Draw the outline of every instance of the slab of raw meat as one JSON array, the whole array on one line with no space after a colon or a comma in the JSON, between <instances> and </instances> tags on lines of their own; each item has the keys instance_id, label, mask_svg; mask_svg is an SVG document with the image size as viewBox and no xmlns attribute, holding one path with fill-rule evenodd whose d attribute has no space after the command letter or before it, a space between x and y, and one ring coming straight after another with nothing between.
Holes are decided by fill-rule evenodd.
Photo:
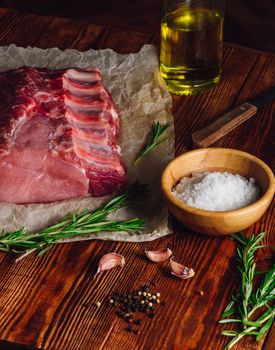
<instances>
[{"instance_id":1,"label":"slab of raw meat","mask_svg":"<svg viewBox=\"0 0 275 350\"><path fill-rule=\"evenodd\" d=\"M69 69L63 76L63 87L65 91L65 116L72 128L72 139L74 152L80 163L86 169L86 173L90 181L92 194L99 195L107 191L107 193L113 192L113 187L125 180L125 171L120 159L120 150L116 143L116 138L119 131L119 117L114 103L108 91L104 88L100 73L97 69L93 68L89 70Z\"/></svg>"},{"instance_id":2,"label":"slab of raw meat","mask_svg":"<svg viewBox=\"0 0 275 350\"><path fill-rule=\"evenodd\" d=\"M45 117L38 114L24 123L16 140L9 154L1 159L0 164L0 200L7 202L25 203L58 201L67 198L87 195L89 187L89 181L86 175L78 165L72 162L64 161L52 155L48 150L48 134L52 132L53 128Z\"/></svg>"},{"instance_id":3,"label":"slab of raw meat","mask_svg":"<svg viewBox=\"0 0 275 350\"><path fill-rule=\"evenodd\" d=\"M112 193L125 185L126 180L124 167L121 160L119 147L117 146L116 139L119 132L119 118L117 110L111 96L103 84L100 72L97 68L60 70L54 71L24 67L16 70L0 73L0 107L2 112L0 118L0 201L20 203L49 202L91 194L95 196L99 196Z\"/></svg>"}]
</instances>

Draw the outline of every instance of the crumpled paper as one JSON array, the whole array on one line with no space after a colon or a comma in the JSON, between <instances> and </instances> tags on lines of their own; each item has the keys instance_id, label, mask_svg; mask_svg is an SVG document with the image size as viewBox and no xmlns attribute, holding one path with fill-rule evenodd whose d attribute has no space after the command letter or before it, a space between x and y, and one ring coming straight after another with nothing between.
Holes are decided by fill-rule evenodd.
<instances>
[{"instance_id":1,"label":"crumpled paper","mask_svg":"<svg viewBox=\"0 0 275 350\"><path fill-rule=\"evenodd\" d=\"M98 50L89 50L85 52L80 52L76 50L68 50L62 51L57 48L52 48L44 50L31 47L23 48L13 45L0 48L0 71L17 68L22 66L45 67L53 69L96 66L102 71L105 84L111 93L116 103L121 110L121 133L118 140L127 169L127 174L130 183L138 180L142 183L150 184L151 192L150 196L143 202L126 209L121 209L111 217L121 220L136 217L147 218L147 230L136 234L131 234L124 232L108 232L93 234L86 237L77 237L67 241L74 241L88 239L106 239L120 241L149 241L169 234L167 210L162 202L159 183L161 171L174 154L174 139L173 118L170 111L172 102L159 71L159 63L157 51L153 45L146 45L136 54L119 54L110 49ZM71 212L84 209L93 210L110 198L106 197L97 198L88 197L61 201L57 203L43 204L31 204L23 205L0 203L0 228L6 231L12 231L24 227L33 232L55 223ZM139 166L133 168L132 163L136 158L146 142L150 139L152 121L171 122L172 126L167 131L167 140L158 146L157 150L147 156Z\"/></svg>"}]
</instances>

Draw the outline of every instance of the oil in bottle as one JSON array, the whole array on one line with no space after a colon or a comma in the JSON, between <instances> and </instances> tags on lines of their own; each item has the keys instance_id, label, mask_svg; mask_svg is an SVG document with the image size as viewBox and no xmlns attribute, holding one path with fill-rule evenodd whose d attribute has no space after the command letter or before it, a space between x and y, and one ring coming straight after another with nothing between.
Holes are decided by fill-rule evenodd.
<instances>
[{"instance_id":1,"label":"oil in bottle","mask_svg":"<svg viewBox=\"0 0 275 350\"><path fill-rule=\"evenodd\" d=\"M169 91L176 94L185 95L190 95L203 92L216 85L220 79L222 54L223 16L216 10L201 8L188 8L182 6L167 14L161 24L161 41L160 64L160 71L166 82Z\"/></svg>"}]
</instances>

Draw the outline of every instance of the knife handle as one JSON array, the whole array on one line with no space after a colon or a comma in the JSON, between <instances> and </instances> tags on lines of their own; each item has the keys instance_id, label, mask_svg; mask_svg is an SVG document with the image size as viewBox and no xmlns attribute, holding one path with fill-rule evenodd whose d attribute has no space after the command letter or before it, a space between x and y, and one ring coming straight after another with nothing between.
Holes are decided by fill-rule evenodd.
<instances>
[{"instance_id":1,"label":"knife handle","mask_svg":"<svg viewBox=\"0 0 275 350\"><path fill-rule=\"evenodd\" d=\"M257 113L257 107L249 103L243 103L242 105L236 108L225 114L209 125L203 129L195 132L192 135L193 144L194 148L207 147L214 143L236 127Z\"/></svg>"}]
</instances>

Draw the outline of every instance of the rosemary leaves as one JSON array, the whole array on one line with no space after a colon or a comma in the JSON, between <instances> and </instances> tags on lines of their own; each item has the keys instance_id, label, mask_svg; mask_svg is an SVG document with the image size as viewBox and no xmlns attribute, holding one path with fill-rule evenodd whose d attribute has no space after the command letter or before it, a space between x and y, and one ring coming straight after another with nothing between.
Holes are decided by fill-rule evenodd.
<instances>
[{"instance_id":1,"label":"rosemary leaves","mask_svg":"<svg viewBox=\"0 0 275 350\"><path fill-rule=\"evenodd\" d=\"M123 221L109 220L108 214L126 206L129 201L138 200L139 196L142 196L148 192L146 185L135 183L130 189L113 198L91 213L87 212L77 213L67 216L60 222L54 225L48 227L39 232L34 233L30 233L24 228L14 232L2 232L0 235L0 251L13 251L17 253L22 253L29 254L30 252L38 250L40 255L46 252L53 244L60 243L61 240L77 236L87 236L92 233L96 233L106 231L124 231L130 233L136 232L144 229L145 225L145 220L140 218L135 218Z\"/></svg>"},{"instance_id":2,"label":"rosemary leaves","mask_svg":"<svg viewBox=\"0 0 275 350\"><path fill-rule=\"evenodd\" d=\"M255 253L258 249L266 247L260 243L266 235L266 231L257 235L253 235L247 239L243 233L231 235L237 246L237 266L240 276L241 285L238 293L232 296L231 300L225 309L222 315L222 320L218 321L221 323L236 323L240 326L237 331L229 330L223 330L222 335L231 337L232 339L227 345L225 350L229 349L245 336L250 335L255 336L257 341L265 334L272 324L275 314L275 306L268 303L275 299L275 264L270 270L265 273L260 287L255 290L254 282L256 271L256 264L254 259ZM256 310L260 311L262 308L262 314L254 317Z\"/></svg>"},{"instance_id":3,"label":"rosemary leaves","mask_svg":"<svg viewBox=\"0 0 275 350\"><path fill-rule=\"evenodd\" d=\"M153 151L157 146L166 140L166 138L165 138L160 139L160 137L166 130L171 124L170 123L162 124L158 121L157 122L153 122L152 127L152 133L150 142L146 145L145 146L138 157L133 163L134 166L138 165L143 159L146 155Z\"/></svg>"}]
</instances>

